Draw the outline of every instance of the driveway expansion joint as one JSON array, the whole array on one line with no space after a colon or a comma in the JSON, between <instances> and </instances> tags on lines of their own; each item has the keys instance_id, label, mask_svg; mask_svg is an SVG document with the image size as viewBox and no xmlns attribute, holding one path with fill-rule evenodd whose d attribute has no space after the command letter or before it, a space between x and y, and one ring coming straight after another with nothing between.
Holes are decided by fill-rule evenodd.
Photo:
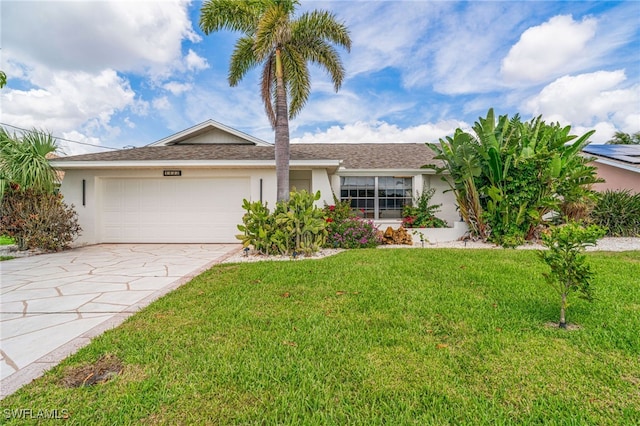
<instances>
[{"instance_id":1,"label":"driveway expansion joint","mask_svg":"<svg viewBox=\"0 0 640 426\"><path fill-rule=\"evenodd\" d=\"M67 251L19 258L2 262L0 313L4 316L0 322L0 400L39 376L107 330L119 325L127 318L157 299L187 282L197 275L241 250L240 244L107 244L82 247Z\"/></svg>"}]
</instances>

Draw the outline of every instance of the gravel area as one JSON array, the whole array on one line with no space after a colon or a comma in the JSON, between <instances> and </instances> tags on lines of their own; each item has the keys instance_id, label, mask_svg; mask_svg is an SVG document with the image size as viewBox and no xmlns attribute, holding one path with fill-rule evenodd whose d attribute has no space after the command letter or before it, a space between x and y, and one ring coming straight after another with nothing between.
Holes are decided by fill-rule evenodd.
<instances>
[{"instance_id":1,"label":"gravel area","mask_svg":"<svg viewBox=\"0 0 640 426\"><path fill-rule=\"evenodd\" d=\"M587 251L619 251L640 250L640 238L615 238L607 237L598 241L597 247L587 247ZM459 248L471 249L475 248L494 249L501 249L502 247L493 244L473 241L449 241L451 242L429 243L425 242L424 246L419 242L414 244L413 248ZM516 248L520 250L535 249L545 249L541 244L528 243ZM413 246L381 246L381 248L394 247L406 247L410 248Z\"/></svg>"},{"instance_id":2,"label":"gravel area","mask_svg":"<svg viewBox=\"0 0 640 426\"><path fill-rule=\"evenodd\" d=\"M268 260L285 261L308 259L318 259L341 252L344 249L324 249L309 257L299 256L295 258L288 256L268 256L253 252L249 252L245 255L242 251L224 260L223 263L231 263L252 262ZM406 245L380 245L378 249L399 248L411 249L416 248L432 249L437 248L481 249L501 249L502 247L487 243L471 241L450 241L452 242L428 243L425 242L424 247L420 242L416 243L412 246ZM588 247L586 251L619 251L640 250L640 238L602 238L595 247ZM544 249L543 245L537 244L526 244L515 249L521 250Z\"/></svg>"},{"instance_id":3,"label":"gravel area","mask_svg":"<svg viewBox=\"0 0 640 426\"><path fill-rule=\"evenodd\" d=\"M231 263L252 262L268 260L285 261L307 259L318 259L341 252L344 249L324 249L309 257L299 256L295 258L288 256L267 256L254 252L245 253L241 251L225 259L222 263ZM426 242L423 244L417 241L413 246L403 245L387 245L379 246L379 249L398 248L418 248L431 249L435 248L486 249L501 249L501 247L491 244L473 241L451 241L449 242L430 243ZM621 251L640 250L640 238L607 238L600 239L596 247L588 247L586 251ZM38 251L18 251L16 246L2 246L0 249L0 256L6 256L21 257L42 254ZM544 247L539 244L526 244L515 249L543 249Z\"/></svg>"},{"instance_id":4,"label":"gravel area","mask_svg":"<svg viewBox=\"0 0 640 426\"><path fill-rule=\"evenodd\" d=\"M307 259L319 259L336 254L345 250L343 249L323 249L318 252L308 257L302 256L297 256L294 258L291 256L284 256L280 255L274 256L268 256L252 251L245 254L244 251L240 251L236 254L226 258L220 263L234 263L253 262L269 260L280 261L287 261Z\"/></svg>"}]
</instances>

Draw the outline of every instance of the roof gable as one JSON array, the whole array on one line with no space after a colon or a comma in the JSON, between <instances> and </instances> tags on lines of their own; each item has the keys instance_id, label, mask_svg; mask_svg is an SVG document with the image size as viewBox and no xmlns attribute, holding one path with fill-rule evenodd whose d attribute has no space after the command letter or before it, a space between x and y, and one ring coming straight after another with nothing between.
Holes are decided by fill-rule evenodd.
<instances>
[{"instance_id":1,"label":"roof gable","mask_svg":"<svg viewBox=\"0 0 640 426\"><path fill-rule=\"evenodd\" d=\"M150 144L148 146L196 145L242 145L265 146L272 146L272 144L222 124L213 120L208 120L194 126Z\"/></svg>"}]
</instances>

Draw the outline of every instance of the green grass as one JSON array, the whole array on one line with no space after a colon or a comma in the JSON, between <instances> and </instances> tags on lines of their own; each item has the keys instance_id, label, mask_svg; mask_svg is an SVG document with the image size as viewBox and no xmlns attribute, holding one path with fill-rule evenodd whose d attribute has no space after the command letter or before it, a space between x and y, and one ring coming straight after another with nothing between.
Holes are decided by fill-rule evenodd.
<instances>
[{"instance_id":1,"label":"green grass","mask_svg":"<svg viewBox=\"0 0 640 426\"><path fill-rule=\"evenodd\" d=\"M218 265L135 315L118 328L107 332L44 376L2 401L2 410L23 408L68 410L70 424L387 424L391 425L508 424L609 425L638 424L640 417L640 252L589 253L594 270L595 303L574 298L568 312L568 321L581 327L570 332L547 326L560 315L557 297L541 278L544 267L532 251L498 250L351 250L323 260ZM125 366L121 374L108 382L89 387L67 388L60 383L71 368L93 363L105 355L117 356Z\"/></svg>"},{"instance_id":2,"label":"green grass","mask_svg":"<svg viewBox=\"0 0 640 426\"><path fill-rule=\"evenodd\" d=\"M0 236L0 246L8 245L12 245L16 243L15 242L13 238L7 236L1 235Z\"/></svg>"}]
</instances>

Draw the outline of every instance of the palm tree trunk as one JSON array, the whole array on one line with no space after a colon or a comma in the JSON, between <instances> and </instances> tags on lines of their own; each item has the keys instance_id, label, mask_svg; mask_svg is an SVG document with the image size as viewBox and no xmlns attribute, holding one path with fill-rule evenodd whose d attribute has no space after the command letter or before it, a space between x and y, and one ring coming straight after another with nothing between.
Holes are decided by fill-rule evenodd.
<instances>
[{"instance_id":1,"label":"palm tree trunk","mask_svg":"<svg viewBox=\"0 0 640 426\"><path fill-rule=\"evenodd\" d=\"M287 95L284 84L280 49L276 49L276 103L275 150L276 173L277 183L277 201L289 201L289 173L290 151L290 139L288 117Z\"/></svg>"}]
</instances>

